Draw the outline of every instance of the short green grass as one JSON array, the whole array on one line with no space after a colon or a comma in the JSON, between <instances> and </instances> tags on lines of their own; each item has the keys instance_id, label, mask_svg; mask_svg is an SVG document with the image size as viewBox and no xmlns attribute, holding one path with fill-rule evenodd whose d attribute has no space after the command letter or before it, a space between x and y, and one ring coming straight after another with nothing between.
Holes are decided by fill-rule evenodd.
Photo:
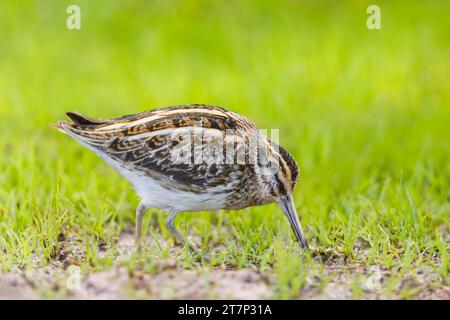
<instances>
[{"instance_id":1,"label":"short green grass","mask_svg":"<svg viewBox=\"0 0 450 320\"><path fill-rule=\"evenodd\" d=\"M202 250L202 256L191 256L183 251L176 253L179 269L253 268L275 276L273 298L299 298L312 273L318 273L317 287L326 286L329 278L320 274L329 267L378 266L392 273L382 292L389 298L412 298L417 291L401 284L405 274L426 266L439 277L432 286L441 289L449 285L450 142L450 44L449 3L442 1L376 1L382 9L382 30L369 31L366 27L366 7L374 1L210 1L2 1L0 7L0 274L18 268L27 270L47 265L56 259L61 245L73 244L82 248L83 254L73 262L89 273L111 268L117 255L117 240L120 234L133 232L134 212L138 200L127 182L88 150L47 125L64 118L64 111L75 110L93 117L106 118L143 111L154 107L190 103L206 103L224 106L248 116L262 128L280 128L280 142L294 155L300 166L302 175L294 193L299 216L314 249L310 254L299 252L288 224L279 208L272 205L234 212L186 213L176 218L179 228L190 235ZM160 261L171 258L173 243L164 226L165 213L154 210L144 220L144 232L154 240L142 250L121 263L131 271L139 269L150 275L161 272ZM77 3L82 11L82 30L66 30L65 23L67 5ZM355 299L363 296L363 276L348 282Z\"/></svg>"}]
</instances>

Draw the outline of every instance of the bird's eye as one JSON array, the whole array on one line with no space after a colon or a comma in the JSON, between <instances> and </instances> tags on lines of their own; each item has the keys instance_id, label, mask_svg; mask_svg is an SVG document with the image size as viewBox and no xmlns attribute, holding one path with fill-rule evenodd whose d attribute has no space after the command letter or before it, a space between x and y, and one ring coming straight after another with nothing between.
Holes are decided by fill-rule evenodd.
<instances>
[{"instance_id":1,"label":"bird's eye","mask_svg":"<svg viewBox=\"0 0 450 320\"><path fill-rule=\"evenodd\" d=\"M266 167L269 168L269 169L274 175L277 172L279 167L278 166L278 162L276 161L272 160L267 163Z\"/></svg>"}]
</instances>

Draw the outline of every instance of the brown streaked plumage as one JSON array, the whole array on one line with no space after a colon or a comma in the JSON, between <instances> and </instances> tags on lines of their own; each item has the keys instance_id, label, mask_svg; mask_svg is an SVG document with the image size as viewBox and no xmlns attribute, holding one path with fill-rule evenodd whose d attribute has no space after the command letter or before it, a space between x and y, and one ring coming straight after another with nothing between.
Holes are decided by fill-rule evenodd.
<instances>
[{"instance_id":1,"label":"brown streaked plumage","mask_svg":"<svg viewBox=\"0 0 450 320\"><path fill-rule=\"evenodd\" d=\"M280 205L291 225L297 239L304 248L308 247L302 232L293 201L292 191L297 181L299 173L297 164L287 150L263 136L252 121L241 115L220 107L198 104L160 108L137 114L106 120L96 120L71 112L66 113L73 122L61 121L55 126L94 152L117 170L132 183L141 200L136 213L136 237L140 239L142 219L147 208L158 208L170 213L166 223L169 231L184 245L184 239L174 226L174 218L182 211L202 211L223 209L236 210L252 206L276 202Z\"/></svg>"}]
</instances>

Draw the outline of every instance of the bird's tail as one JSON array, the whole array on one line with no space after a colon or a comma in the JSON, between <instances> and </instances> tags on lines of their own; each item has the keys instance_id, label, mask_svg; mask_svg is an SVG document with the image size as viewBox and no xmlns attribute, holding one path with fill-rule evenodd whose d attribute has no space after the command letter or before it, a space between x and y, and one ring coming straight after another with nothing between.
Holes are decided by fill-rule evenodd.
<instances>
[{"instance_id":1,"label":"bird's tail","mask_svg":"<svg viewBox=\"0 0 450 320\"><path fill-rule=\"evenodd\" d=\"M61 120L63 121L58 121L57 123L53 123L49 124L49 126L57 129L62 132L67 134L68 133L70 132L70 127L74 125L73 124L67 121Z\"/></svg>"},{"instance_id":2,"label":"bird's tail","mask_svg":"<svg viewBox=\"0 0 450 320\"><path fill-rule=\"evenodd\" d=\"M68 135L74 138L83 144L87 146L93 147L97 147L105 142L108 137L102 135L96 134L96 129L101 125L108 122L106 121L96 120L86 117L74 112L66 112L67 116L72 120L72 122L63 120L59 121L55 124L51 124L51 126Z\"/></svg>"},{"instance_id":3,"label":"bird's tail","mask_svg":"<svg viewBox=\"0 0 450 320\"><path fill-rule=\"evenodd\" d=\"M84 116L78 113L74 112L67 112L66 114L75 124L83 126L83 125L88 126L94 126L104 124L108 121L101 120L98 120L90 118L91 117Z\"/></svg>"}]
</instances>

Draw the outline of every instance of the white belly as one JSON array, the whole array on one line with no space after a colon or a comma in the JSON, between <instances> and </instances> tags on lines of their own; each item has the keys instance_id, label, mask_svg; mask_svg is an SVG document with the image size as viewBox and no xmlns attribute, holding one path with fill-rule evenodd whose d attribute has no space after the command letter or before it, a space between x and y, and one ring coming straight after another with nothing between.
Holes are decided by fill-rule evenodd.
<instances>
[{"instance_id":1,"label":"white belly","mask_svg":"<svg viewBox=\"0 0 450 320\"><path fill-rule=\"evenodd\" d=\"M209 192L200 194L191 192L173 189L165 189L157 180L145 175L141 172L128 170L122 167L116 162L109 159L104 160L111 165L129 181L131 182L137 194L145 203L149 207L157 208L166 211L176 210L179 211L205 211L218 210L224 208L226 203L227 197L225 194L220 194Z\"/></svg>"},{"instance_id":2,"label":"white belly","mask_svg":"<svg viewBox=\"0 0 450 320\"><path fill-rule=\"evenodd\" d=\"M226 201L226 195L206 193L199 194L185 191L163 188L158 182L151 178L134 172L126 174L127 179L131 181L139 197L145 202L147 206L158 208L165 211L175 210L180 211L207 211L216 210L224 208Z\"/></svg>"}]
</instances>

